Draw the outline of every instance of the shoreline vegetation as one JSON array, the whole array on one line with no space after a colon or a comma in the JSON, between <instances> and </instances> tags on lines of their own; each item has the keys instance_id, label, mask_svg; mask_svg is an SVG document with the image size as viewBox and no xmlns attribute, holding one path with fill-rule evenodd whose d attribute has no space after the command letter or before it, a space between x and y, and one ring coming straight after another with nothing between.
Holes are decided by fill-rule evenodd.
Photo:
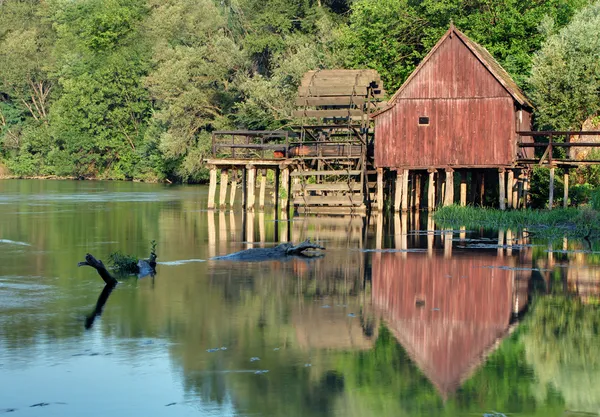
<instances>
[{"instance_id":1,"label":"shoreline vegetation","mask_svg":"<svg viewBox=\"0 0 600 417\"><path fill-rule=\"evenodd\" d=\"M522 210L504 211L496 209L468 206L464 207L453 205L437 209L433 215L435 222L441 227L455 227L499 229L507 228L526 229L531 236L550 239L564 237L588 239L595 239L600 238L600 213L592 206L582 206L578 208L558 208L551 210L528 209Z\"/></svg>"},{"instance_id":2,"label":"shoreline vegetation","mask_svg":"<svg viewBox=\"0 0 600 417\"><path fill-rule=\"evenodd\" d=\"M394 94L452 23L488 51L530 97L535 106L536 130L580 130L586 121L598 122L600 108L597 47L600 37L600 0L481 1L339 0L235 0L113 0L43 1L1 0L0 5L0 176L27 178L66 177L153 182L202 183L209 179L203 159L211 150L211 133L217 130L275 130L299 124L294 114L298 86L305 72L318 69L374 69L381 75L386 92ZM600 180L585 173L572 183L599 185Z\"/></svg>"}]
</instances>

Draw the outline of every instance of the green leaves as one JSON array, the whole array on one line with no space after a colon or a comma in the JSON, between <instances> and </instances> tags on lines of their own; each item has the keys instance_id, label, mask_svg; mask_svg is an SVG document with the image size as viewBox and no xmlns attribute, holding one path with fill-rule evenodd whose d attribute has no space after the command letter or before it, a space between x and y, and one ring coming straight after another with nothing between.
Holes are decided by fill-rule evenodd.
<instances>
[{"instance_id":1,"label":"green leaves","mask_svg":"<svg viewBox=\"0 0 600 417\"><path fill-rule=\"evenodd\" d=\"M599 114L600 106L600 2L596 2L575 15L569 25L548 37L541 49L534 57L530 80L532 97L537 106L538 121L540 125L559 130L579 130L587 119Z\"/></svg>"}]
</instances>

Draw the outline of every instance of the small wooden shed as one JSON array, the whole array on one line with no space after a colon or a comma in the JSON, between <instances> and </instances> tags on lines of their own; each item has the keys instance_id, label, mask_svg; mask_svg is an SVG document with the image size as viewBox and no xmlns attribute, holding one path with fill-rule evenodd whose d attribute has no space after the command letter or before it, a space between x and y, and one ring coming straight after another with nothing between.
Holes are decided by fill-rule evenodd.
<instances>
[{"instance_id":1,"label":"small wooden shed","mask_svg":"<svg viewBox=\"0 0 600 417\"><path fill-rule=\"evenodd\" d=\"M375 123L375 163L377 167L405 168L462 167L487 167L510 166L517 160L516 134L517 130L531 130L531 119L532 105L511 77L497 62L487 50L470 39L452 25L449 29L389 101L387 107L374 115Z\"/></svg>"},{"instance_id":2,"label":"small wooden shed","mask_svg":"<svg viewBox=\"0 0 600 417\"><path fill-rule=\"evenodd\" d=\"M504 169L510 169L509 177L522 174L516 171L518 158L525 157L525 148L519 148L517 131L531 131L531 115L533 106L511 77L498 63L487 50L451 25L449 29L392 97L385 108L371 115L375 122L374 158L376 169L397 171L399 176L409 175L408 170L429 170L431 174L436 170L452 181L453 176L448 174L459 168L465 177L465 170L478 170L482 176L483 169L500 169L504 176ZM447 204L453 204L453 184L446 184L449 195L442 200ZM461 191L461 203L465 203L466 185ZM430 191L434 179L430 175ZM507 190L514 188L512 183L507 185ZM410 189L403 193L410 196ZM430 200L428 207L434 206Z\"/></svg>"}]
</instances>

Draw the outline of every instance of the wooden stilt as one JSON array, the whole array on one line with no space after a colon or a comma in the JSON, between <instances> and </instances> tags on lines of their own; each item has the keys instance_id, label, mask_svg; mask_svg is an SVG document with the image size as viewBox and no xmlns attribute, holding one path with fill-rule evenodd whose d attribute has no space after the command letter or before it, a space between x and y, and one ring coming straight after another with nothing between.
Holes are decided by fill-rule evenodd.
<instances>
[{"instance_id":1,"label":"wooden stilt","mask_svg":"<svg viewBox=\"0 0 600 417\"><path fill-rule=\"evenodd\" d=\"M527 171L524 176L523 185L523 208L527 208L529 206L530 192L529 194L530 184L530 171Z\"/></svg>"},{"instance_id":2,"label":"wooden stilt","mask_svg":"<svg viewBox=\"0 0 600 417\"><path fill-rule=\"evenodd\" d=\"M427 198L428 210L431 211L435 209L435 170L428 170L429 173L428 190Z\"/></svg>"},{"instance_id":3,"label":"wooden stilt","mask_svg":"<svg viewBox=\"0 0 600 417\"><path fill-rule=\"evenodd\" d=\"M246 168L242 168L242 184L241 188L242 192L242 206L244 211L246 210L247 206L248 193L247 190L247 177L248 177Z\"/></svg>"},{"instance_id":4,"label":"wooden stilt","mask_svg":"<svg viewBox=\"0 0 600 417\"><path fill-rule=\"evenodd\" d=\"M273 205L275 208L276 212L278 211L279 207L279 203L280 181L280 170L278 167L274 169L274 182L273 201Z\"/></svg>"},{"instance_id":5,"label":"wooden stilt","mask_svg":"<svg viewBox=\"0 0 600 417\"><path fill-rule=\"evenodd\" d=\"M454 170L450 169L446 169L445 195L444 196L444 206L451 206L454 202Z\"/></svg>"},{"instance_id":6,"label":"wooden stilt","mask_svg":"<svg viewBox=\"0 0 600 417\"><path fill-rule=\"evenodd\" d=\"M518 208L519 200L519 191L518 193L519 187L518 185L519 181L520 172L519 170L515 170L511 187L512 187L512 206L513 210Z\"/></svg>"},{"instance_id":7,"label":"wooden stilt","mask_svg":"<svg viewBox=\"0 0 600 417\"><path fill-rule=\"evenodd\" d=\"M252 165L246 166L247 174L247 202L246 211L253 211L255 203L255 184L256 168Z\"/></svg>"},{"instance_id":8,"label":"wooden stilt","mask_svg":"<svg viewBox=\"0 0 600 417\"><path fill-rule=\"evenodd\" d=\"M230 207L233 208L237 189L237 181L238 175L237 170L233 170L232 175L231 183L230 198Z\"/></svg>"},{"instance_id":9,"label":"wooden stilt","mask_svg":"<svg viewBox=\"0 0 600 417\"><path fill-rule=\"evenodd\" d=\"M505 205L505 171L503 168L499 169L499 206L500 210L505 210L506 206Z\"/></svg>"},{"instance_id":10,"label":"wooden stilt","mask_svg":"<svg viewBox=\"0 0 600 417\"><path fill-rule=\"evenodd\" d=\"M549 189L549 199L548 210L552 210L553 206L554 194L554 184L555 168L551 166L550 170Z\"/></svg>"},{"instance_id":11,"label":"wooden stilt","mask_svg":"<svg viewBox=\"0 0 600 417\"><path fill-rule=\"evenodd\" d=\"M461 178L460 187L460 206L466 206L467 200L467 174L465 171L461 171L460 174Z\"/></svg>"},{"instance_id":12,"label":"wooden stilt","mask_svg":"<svg viewBox=\"0 0 600 417\"><path fill-rule=\"evenodd\" d=\"M566 208L568 207L569 189L569 172L568 168L565 168L564 177L564 188L563 203L563 207Z\"/></svg>"},{"instance_id":13,"label":"wooden stilt","mask_svg":"<svg viewBox=\"0 0 600 417\"><path fill-rule=\"evenodd\" d=\"M212 166L208 169L210 169L209 176L209 186L208 205L208 209L214 209L215 207L215 197L217 185L217 174L216 167Z\"/></svg>"},{"instance_id":14,"label":"wooden stilt","mask_svg":"<svg viewBox=\"0 0 600 417\"><path fill-rule=\"evenodd\" d=\"M399 169L396 172L395 186L394 205L394 209L397 214L401 211L402 187L403 189L403 170Z\"/></svg>"},{"instance_id":15,"label":"wooden stilt","mask_svg":"<svg viewBox=\"0 0 600 417\"><path fill-rule=\"evenodd\" d=\"M377 168L377 190L376 203L376 207L379 212L383 212L383 168Z\"/></svg>"},{"instance_id":16,"label":"wooden stilt","mask_svg":"<svg viewBox=\"0 0 600 417\"><path fill-rule=\"evenodd\" d=\"M265 204L265 195L266 189L267 173L266 169L262 169L264 170L261 170L260 189L259 194L259 210L264 210Z\"/></svg>"},{"instance_id":17,"label":"wooden stilt","mask_svg":"<svg viewBox=\"0 0 600 417\"><path fill-rule=\"evenodd\" d=\"M479 205L482 206L484 205L485 195L485 174L486 173L483 172L479 173Z\"/></svg>"},{"instance_id":18,"label":"wooden stilt","mask_svg":"<svg viewBox=\"0 0 600 417\"><path fill-rule=\"evenodd\" d=\"M410 195L409 190L409 170L405 169L403 170L402 183L403 183L402 188L402 196L401 207L402 211L407 211L408 209Z\"/></svg>"},{"instance_id":19,"label":"wooden stilt","mask_svg":"<svg viewBox=\"0 0 600 417\"><path fill-rule=\"evenodd\" d=\"M282 193L281 202L281 209L287 213L289 206L289 196L290 190L289 183L290 175L288 166L281 169L281 195Z\"/></svg>"},{"instance_id":20,"label":"wooden stilt","mask_svg":"<svg viewBox=\"0 0 600 417\"><path fill-rule=\"evenodd\" d=\"M415 210L420 210L421 202L421 192L422 178L422 174L419 172L415 172L414 176L415 182L415 194L414 203L413 205Z\"/></svg>"},{"instance_id":21,"label":"wooden stilt","mask_svg":"<svg viewBox=\"0 0 600 417\"><path fill-rule=\"evenodd\" d=\"M440 207L441 206L442 206L444 201L445 183L442 178L442 171L437 171L436 173L437 179L436 184L437 182L436 193L436 206Z\"/></svg>"},{"instance_id":22,"label":"wooden stilt","mask_svg":"<svg viewBox=\"0 0 600 417\"><path fill-rule=\"evenodd\" d=\"M226 203L227 191L228 183L229 171L226 169L222 169L221 172L220 185L220 189L219 204L220 208L224 208L226 207Z\"/></svg>"},{"instance_id":23,"label":"wooden stilt","mask_svg":"<svg viewBox=\"0 0 600 417\"><path fill-rule=\"evenodd\" d=\"M513 208L513 195L514 171L510 169L509 169L507 173L507 187L506 191L507 205L508 208Z\"/></svg>"}]
</instances>

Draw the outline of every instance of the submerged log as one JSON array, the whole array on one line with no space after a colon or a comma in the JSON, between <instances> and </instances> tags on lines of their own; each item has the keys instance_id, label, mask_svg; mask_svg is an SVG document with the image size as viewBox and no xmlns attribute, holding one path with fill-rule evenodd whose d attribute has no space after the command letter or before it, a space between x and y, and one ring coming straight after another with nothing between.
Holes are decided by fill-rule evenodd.
<instances>
[{"instance_id":1,"label":"submerged log","mask_svg":"<svg viewBox=\"0 0 600 417\"><path fill-rule=\"evenodd\" d=\"M325 247L324 247L312 242L308 239L297 245L290 243L283 243L271 248L253 248L222 256L211 258L212 260L218 260L250 261L250 262L271 260L272 259L278 259L290 256L309 256L304 253L305 251L310 249L325 250Z\"/></svg>"},{"instance_id":2,"label":"submerged log","mask_svg":"<svg viewBox=\"0 0 600 417\"><path fill-rule=\"evenodd\" d=\"M101 260L97 260L94 256L88 253L85 258L87 260L78 263L78 267L83 266L89 266L95 269L106 284L108 286L114 287L118 282L108 271L104 265Z\"/></svg>"}]
</instances>

